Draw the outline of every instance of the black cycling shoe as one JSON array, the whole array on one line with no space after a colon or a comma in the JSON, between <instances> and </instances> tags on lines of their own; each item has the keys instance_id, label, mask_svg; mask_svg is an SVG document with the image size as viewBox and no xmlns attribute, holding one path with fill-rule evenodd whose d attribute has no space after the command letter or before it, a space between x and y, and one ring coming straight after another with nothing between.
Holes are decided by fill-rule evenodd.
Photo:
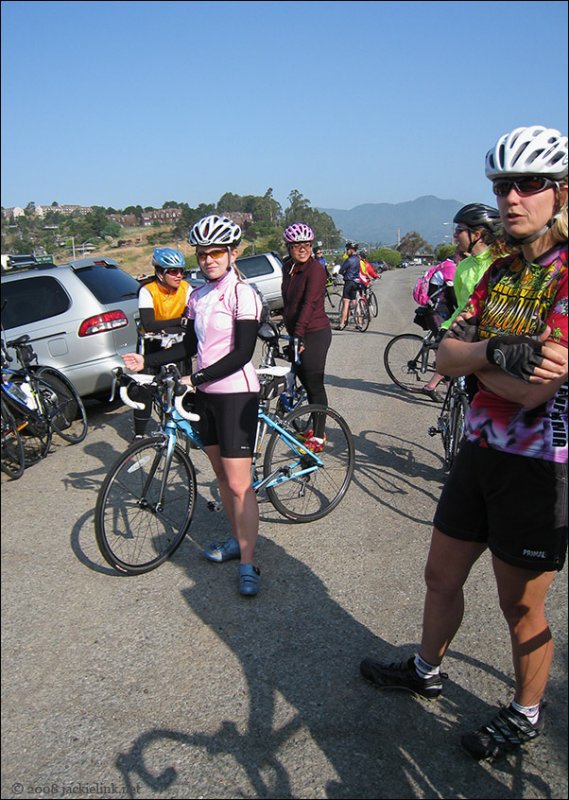
<instances>
[{"instance_id":1,"label":"black cycling shoe","mask_svg":"<svg viewBox=\"0 0 569 800\"><path fill-rule=\"evenodd\" d=\"M527 717L510 706L501 709L491 721L477 730L462 736L461 743L464 749L476 760L491 759L499 758L519 748L525 743L538 737L543 727L543 704L537 724L533 725Z\"/></svg>"},{"instance_id":2,"label":"black cycling shoe","mask_svg":"<svg viewBox=\"0 0 569 800\"><path fill-rule=\"evenodd\" d=\"M415 668L414 658L413 656L406 661L387 664L370 659L364 659L360 665L360 674L378 688L385 690L404 690L427 699L437 698L442 692L442 679L449 678L445 672L429 678L420 678Z\"/></svg>"}]
</instances>

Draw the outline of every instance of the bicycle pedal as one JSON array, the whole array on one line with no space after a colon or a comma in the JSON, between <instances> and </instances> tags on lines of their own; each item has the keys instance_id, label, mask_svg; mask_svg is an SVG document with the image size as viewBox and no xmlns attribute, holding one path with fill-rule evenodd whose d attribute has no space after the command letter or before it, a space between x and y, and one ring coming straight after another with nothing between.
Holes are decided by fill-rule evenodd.
<instances>
[{"instance_id":1,"label":"bicycle pedal","mask_svg":"<svg viewBox=\"0 0 569 800\"><path fill-rule=\"evenodd\" d=\"M428 430L428 435L432 437L437 435L440 432L439 429L433 426L431 426Z\"/></svg>"},{"instance_id":2,"label":"bicycle pedal","mask_svg":"<svg viewBox=\"0 0 569 800\"><path fill-rule=\"evenodd\" d=\"M221 502L215 501L208 501L207 503L207 507L209 511L213 512L217 512L221 510L222 506Z\"/></svg>"}]
</instances>

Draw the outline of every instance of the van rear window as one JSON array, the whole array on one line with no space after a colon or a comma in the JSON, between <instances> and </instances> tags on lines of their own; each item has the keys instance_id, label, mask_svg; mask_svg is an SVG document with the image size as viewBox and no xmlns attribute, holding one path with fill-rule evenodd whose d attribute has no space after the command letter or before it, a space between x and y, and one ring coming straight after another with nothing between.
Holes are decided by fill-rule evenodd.
<instances>
[{"instance_id":1,"label":"van rear window","mask_svg":"<svg viewBox=\"0 0 569 800\"><path fill-rule=\"evenodd\" d=\"M91 291L100 302L105 305L118 302L125 299L136 298L141 286L135 278L121 269L112 265L100 264L73 270L77 276Z\"/></svg>"}]
</instances>

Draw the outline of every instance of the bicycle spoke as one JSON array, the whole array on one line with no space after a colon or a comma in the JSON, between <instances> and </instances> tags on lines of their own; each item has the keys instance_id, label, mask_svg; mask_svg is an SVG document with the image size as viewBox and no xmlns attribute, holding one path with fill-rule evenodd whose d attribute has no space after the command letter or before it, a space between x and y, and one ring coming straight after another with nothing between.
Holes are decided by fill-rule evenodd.
<instances>
[{"instance_id":1,"label":"bicycle spoke","mask_svg":"<svg viewBox=\"0 0 569 800\"><path fill-rule=\"evenodd\" d=\"M414 334L400 334L389 341L384 352L384 365L390 379L397 385L410 392L420 392L425 384L430 380L435 371L435 349L426 345L423 338Z\"/></svg>"}]
</instances>

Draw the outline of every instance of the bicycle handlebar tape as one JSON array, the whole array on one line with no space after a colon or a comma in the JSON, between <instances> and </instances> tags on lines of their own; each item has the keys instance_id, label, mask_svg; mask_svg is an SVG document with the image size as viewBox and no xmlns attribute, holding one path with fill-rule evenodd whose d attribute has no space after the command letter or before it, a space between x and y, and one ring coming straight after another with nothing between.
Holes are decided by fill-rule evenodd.
<instances>
[{"instance_id":1,"label":"bicycle handlebar tape","mask_svg":"<svg viewBox=\"0 0 569 800\"><path fill-rule=\"evenodd\" d=\"M538 367L543 363L542 348L542 343L534 338L522 336L510 336L506 335L493 337L488 340L486 351L486 356L489 363L496 365L508 374L529 383L530 378Z\"/></svg>"}]
</instances>

